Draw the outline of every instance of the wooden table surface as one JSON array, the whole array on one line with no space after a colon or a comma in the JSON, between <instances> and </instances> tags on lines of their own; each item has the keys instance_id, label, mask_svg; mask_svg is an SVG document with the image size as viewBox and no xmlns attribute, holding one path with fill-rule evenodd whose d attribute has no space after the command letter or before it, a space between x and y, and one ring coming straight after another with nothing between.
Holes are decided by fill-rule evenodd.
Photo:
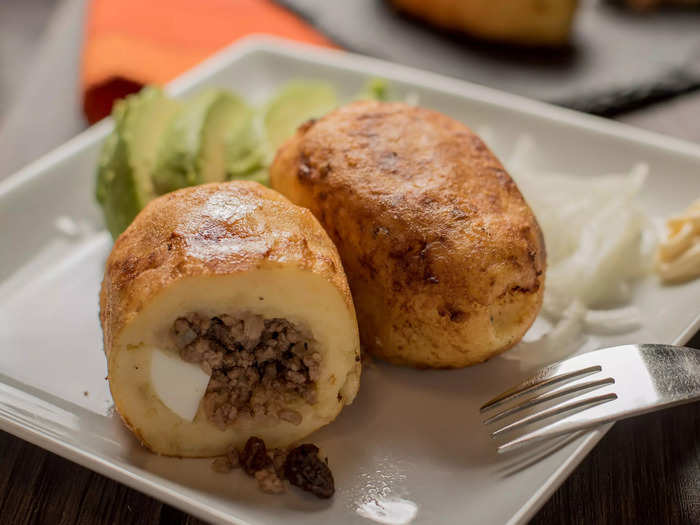
<instances>
[{"instance_id":1,"label":"wooden table surface","mask_svg":"<svg viewBox=\"0 0 700 525\"><path fill-rule=\"evenodd\" d=\"M539 525L580 524L700 524L700 405L694 404L617 423L530 522ZM78 524L91 525L114 524L193 524L202 522L186 514L8 434L0 432L0 525L19 524ZM686 96L619 118L632 124L700 143L700 93ZM35 10L40 11L54 0L34 0ZM689 344L700 349L700 333ZM66 11L66 19L75 19L74 13ZM15 5L25 5L24 1L14 0Z\"/></svg>"}]
</instances>

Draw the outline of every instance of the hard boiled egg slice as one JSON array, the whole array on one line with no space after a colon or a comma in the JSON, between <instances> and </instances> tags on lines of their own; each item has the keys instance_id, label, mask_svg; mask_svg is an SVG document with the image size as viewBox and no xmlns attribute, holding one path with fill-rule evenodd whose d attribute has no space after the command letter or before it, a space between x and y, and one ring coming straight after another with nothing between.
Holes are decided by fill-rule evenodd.
<instances>
[{"instance_id":1,"label":"hard boiled egg slice","mask_svg":"<svg viewBox=\"0 0 700 525\"><path fill-rule=\"evenodd\" d=\"M157 348L153 348L151 362L151 382L153 390L165 406L183 419L192 422L196 414L201 400L205 393L211 375L204 372L199 364L185 362L176 353L163 351Z\"/></svg>"}]
</instances>

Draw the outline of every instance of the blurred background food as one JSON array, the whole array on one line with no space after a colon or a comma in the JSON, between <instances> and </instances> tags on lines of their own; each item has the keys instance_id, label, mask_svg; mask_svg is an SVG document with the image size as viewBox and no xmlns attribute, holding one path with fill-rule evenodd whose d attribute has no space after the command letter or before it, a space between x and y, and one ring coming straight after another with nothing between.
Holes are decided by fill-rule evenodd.
<instances>
[{"instance_id":1,"label":"blurred background food","mask_svg":"<svg viewBox=\"0 0 700 525\"><path fill-rule=\"evenodd\" d=\"M666 5L677 6L685 6L700 5L700 0L623 0L627 5L633 8L640 9L650 9Z\"/></svg>"},{"instance_id":2,"label":"blurred background food","mask_svg":"<svg viewBox=\"0 0 700 525\"><path fill-rule=\"evenodd\" d=\"M570 27L578 0L433 0L429 2L421 0L388 0L398 9L440 27L465 32L482 38L525 44L561 45L568 40Z\"/></svg>"}]
</instances>

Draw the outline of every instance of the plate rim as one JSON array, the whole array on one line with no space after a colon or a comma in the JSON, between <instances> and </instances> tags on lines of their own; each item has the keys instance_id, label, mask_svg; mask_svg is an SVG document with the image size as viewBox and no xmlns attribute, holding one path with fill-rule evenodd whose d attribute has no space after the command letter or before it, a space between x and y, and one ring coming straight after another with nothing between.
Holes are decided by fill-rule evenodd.
<instances>
[{"instance_id":1,"label":"plate rim","mask_svg":"<svg viewBox=\"0 0 700 525\"><path fill-rule=\"evenodd\" d=\"M365 74L394 77L405 83L440 91L479 102L509 109L616 138L691 157L700 162L700 145L619 122L557 106L459 79L355 53L320 47L262 34L253 34L233 42L167 84L164 89L175 96L195 86L244 56L260 51L296 60L308 61ZM36 429L30 429L0 412L0 429L42 448L203 519L245 525L251 524L237 516L209 507L186 493L192 489L134 466L129 468ZM9 176L0 181L0 199L40 175L48 169L106 137L113 128L112 117L107 117ZM578 446L544 482L508 521L507 525L517 525L527 522L544 504L612 427L612 423L589 432L581 438ZM700 313L671 344L685 344L700 328ZM3 381L8 388L17 388Z\"/></svg>"}]
</instances>

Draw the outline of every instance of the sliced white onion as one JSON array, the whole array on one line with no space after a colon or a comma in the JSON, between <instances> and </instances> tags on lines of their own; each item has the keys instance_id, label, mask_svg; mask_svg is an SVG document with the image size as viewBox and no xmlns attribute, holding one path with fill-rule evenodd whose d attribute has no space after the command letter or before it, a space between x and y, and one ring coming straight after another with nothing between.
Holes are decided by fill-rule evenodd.
<instances>
[{"instance_id":1,"label":"sliced white onion","mask_svg":"<svg viewBox=\"0 0 700 525\"><path fill-rule=\"evenodd\" d=\"M639 328L641 324L641 314L638 308L634 306L626 307L608 310L588 310L583 320L585 330L592 333L611 335L628 333Z\"/></svg>"},{"instance_id":2,"label":"sliced white onion","mask_svg":"<svg viewBox=\"0 0 700 525\"><path fill-rule=\"evenodd\" d=\"M544 234L548 264L542 313L554 321L551 331L535 341L524 342L503 357L522 359L530 352L547 355L550 359L563 357L571 346L566 340L575 338L583 331L605 334L626 333L640 327L640 312L632 307L621 307L630 300L635 280L649 271L656 241L653 229L639 202L639 196L649 169L644 163L633 167L628 173L586 177L557 173L547 173L531 168L537 151L535 142L528 135L517 139L513 153L506 165L535 214ZM600 310L612 305L619 308Z\"/></svg>"},{"instance_id":3,"label":"sliced white onion","mask_svg":"<svg viewBox=\"0 0 700 525\"><path fill-rule=\"evenodd\" d=\"M584 305L578 300L574 300L564 312L552 329L532 341L522 341L512 350L503 354L504 359L515 360L535 366L553 362L561 359L576 349L579 345L583 322L587 311Z\"/></svg>"}]
</instances>

